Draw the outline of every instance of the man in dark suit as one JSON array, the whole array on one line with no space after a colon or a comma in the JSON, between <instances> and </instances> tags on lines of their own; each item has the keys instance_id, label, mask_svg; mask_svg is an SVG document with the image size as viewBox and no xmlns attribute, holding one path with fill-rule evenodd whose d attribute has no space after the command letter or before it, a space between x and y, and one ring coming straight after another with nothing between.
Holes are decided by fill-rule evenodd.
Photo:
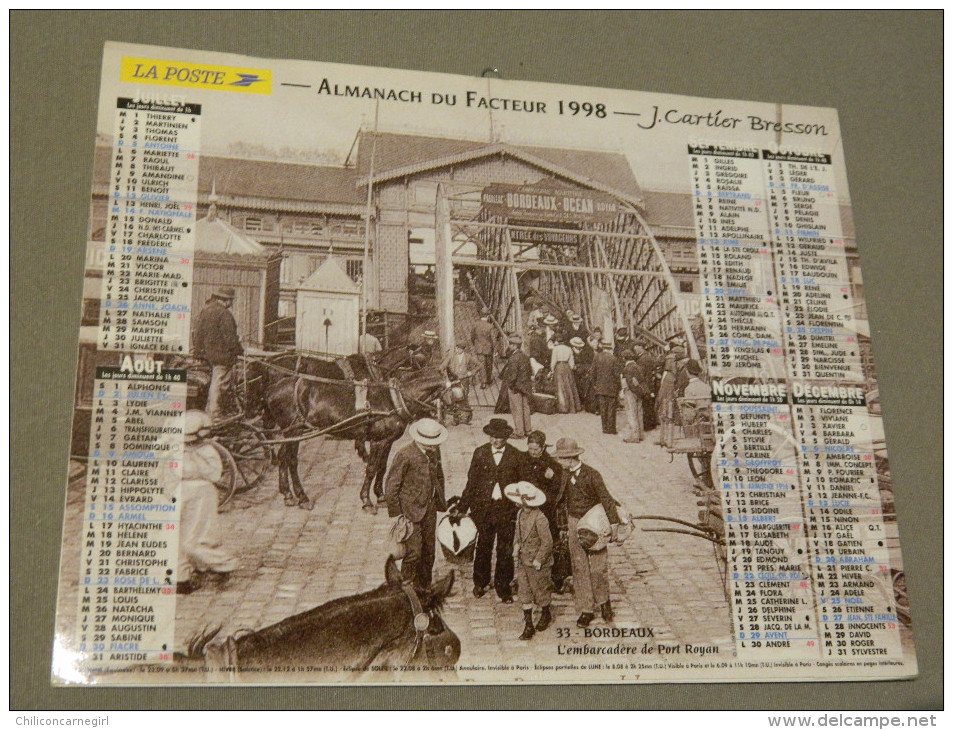
<instances>
[{"instance_id":1,"label":"man in dark suit","mask_svg":"<svg viewBox=\"0 0 953 730\"><path fill-rule=\"evenodd\" d=\"M456 509L460 513L470 512L478 531L473 570L473 595L480 598L487 592L491 577L491 567L495 543L496 562L493 580L494 589L504 603L513 603L511 584L514 576L513 545L517 506L505 497L504 490L507 485L520 481L524 453L506 442L513 432L512 427L502 418L492 418L483 430L490 438L490 442L479 447L474 451L468 473L468 480Z\"/></svg>"},{"instance_id":2,"label":"man in dark suit","mask_svg":"<svg viewBox=\"0 0 953 730\"><path fill-rule=\"evenodd\" d=\"M232 391L232 370L238 357L244 352L237 330L237 324L230 310L235 298L235 289L231 287L218 287L193 323L193 348L196 355L209 363L212 369L206 408L213 420L223 420L232 415L237 408Z\"/></svg>"},{"instance_id":3,"label":"man in dark suit","mask_svg":"<svg viewBox=\"0 0 953 730\"><path fill-rule=\"evenodd\" d=\"M502 387L506 389L508 400L509 410L512 416L515 438L523 438L532 430L531 421L530 399L532 394L532 384L533 374L529 356L522 349L522 338L515 334L509 337L509 346L507 359L500 376Z\"/></svg>"},{"instance_id":4,"label":"man in dark suit","mask_svg":"<svg viewBox=\"0 0 953 730\"><path fill-rule=\"evenodd\" d=\"M616 421L619 394L621 387L621 368L618 360L611 350L612 344L605 340L601 342L599 350L594 355L592 367L592 383L593 391L598 399L599 411L601 416L603 433L612 435L617 434Z\"/></svg>"},{"instance_id":5,"label":"man in dark suit","mask_svg":"<svg viewBox=\"0 0 953 730\"><path fill-rule=\"evenodd\" d=\"M579 521L591 509L599 504L603 505L611 527L611 540L616 538L618 527L621 522L616 506L616 502L609 492L600 473L592 467L582 463L579 457L584 451L573 439L563 438L557 441L554 456L563 468L558 506L567 512L569 549L572 564L574 601L580 614L576 625L585 628L593 621L597 608L606 622L611 622L614 616L609 596L608 555L606 547L589 553L579 541L578 532Z\"/></svg>"},{"instance_id":6,"label":"man in dark suit","mask_svg":"<svg viewBox=\"0 0 953 730\"><path fill-rule=\"evenodd\" d=\"M628 332L625 327L619 327L616 331L615 336L615 340L613 353L620 361L624 361L623 355L625 351L631 348Z\"/></svg>"},{"instance_id":7,"label":"man in dark suit","mask_svg":"<svg viewBox=\"0 0 953 730\"><path fill-rule=\"evenodd\" d=\"M439 446L448 437L447 429L433 419L425 418L411 424L408 430L414 441L396 454L385 482L386 499L389 517L403 517L412 524L412 531L405 543L406 552L401 567L403 578L422 588L430 588L435 557L436 525L436 511L447 511L444 477Z\"/></svg>"}]
</instances>

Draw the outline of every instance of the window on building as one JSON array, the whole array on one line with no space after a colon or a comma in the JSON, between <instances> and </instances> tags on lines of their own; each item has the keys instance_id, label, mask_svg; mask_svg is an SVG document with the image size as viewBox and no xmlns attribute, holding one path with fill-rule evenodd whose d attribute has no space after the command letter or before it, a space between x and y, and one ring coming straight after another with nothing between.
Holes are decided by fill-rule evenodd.
<instances>
[{"instance_id":1,"label":"window on building","mask_svg":"<svg viewBox=\"0 0 953 730\"><path fill-rule=\"evenodd\" d=\"M289 227L289 230L296 234L307 235L321 235L324 231L324 226L322 221L315 221L308 219L295 219Z\"/></svg>"},{"instance_id":2,"label":"window on building","mask_svg":"<svg viewBox=\"0 0 953 730\"><path fill-rule=\"evenodd\" d=\"M274 231L276 227L276 220L274 217L252 216L246 216L244 223L244 229L248 231L256 231L267 232Z\"/></svg>"},{"instance_id":3,"label":"window on building","mask_svg":"<svg viewBox=\"0 0 953 730\"><path fill-rule=\"evenodd\" d=\"M680 293L694 293L694 282L690 280L680 280L679 283L679 289Z\"/></svg>"},{"instance_id":4,"label":"window on building","mask_svg":"<svg viewBox=\"0 0 953 730\"><path fill-rule=\"evenodd\" d=\"M346 260L346 273L355 283L359 283L361 281L363 274L363 260L355 259Z\"/></svg>"}]
</instances>

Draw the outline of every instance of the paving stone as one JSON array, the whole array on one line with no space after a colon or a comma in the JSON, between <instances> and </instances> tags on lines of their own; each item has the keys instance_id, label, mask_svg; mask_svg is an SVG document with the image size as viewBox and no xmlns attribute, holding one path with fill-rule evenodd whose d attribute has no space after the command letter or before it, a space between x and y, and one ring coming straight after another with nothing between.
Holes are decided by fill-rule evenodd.
<instances>
[{"instance_id":1,"label":"paving stone","mask_svg":"<svg viewBox=\"0 0 953 730\"><path fill-rule=\"evenodd\" d=\"M370 590L382 584L391 522L383 508L376 516L363 512L358 495L364 470L350 443L316 439L301 445L301 472L308 494L317 501L313 512L285 507L278 492L276 471L270 470L256 488L237 496L220 515L222 542L239 557L243 566L221 590L208 586L177 600L176 648L181 649L192 634L214 621L223 623L223 636L242 628L259 628L338 597ZM610 546L610 593L616 613L615 626L652 627L657 641L672 643L711 643L731 650L731 619L712 545L684 534L636 531L623 546ZM566 435L575 438L586 450L582 459L601 471L611 492L635 513L665 515L691 521L698 519L697 497L692 492L693 479L683 458L670 463L667 452L648 441L631 445L601 434L597 417L590 414L547 416L533 414L533 426L547 432L549 444ZM503 605L492 593L478 600L470 594L472 563L449 563L438 547L435 564L435 578L454 570L458 579L442 613L463 642L462 664L483 665L508 662L514 655L526 662L552 663L556 659L557 627L573 632L571 641L582 641L575 626L576 612L570 595L554 597L555 626L526 643L518 640L522 616L519 604ZM481 429L491 415L496 389L478 390L473 425L454 427L442 450L449 497L462 491L472 450L487 440ZM75 597L64 613L74 620L79 569L76 555L63 560L64 589ZM67 500L67 530L79 531L83 499ZM661 522L639 521L639 528L668 526ZM395 445L394 454L408 441L406 437ZM480 674L461 672L465 681ZM83 493L81 483L70 494Z\"/></svg>"}]
</instances>

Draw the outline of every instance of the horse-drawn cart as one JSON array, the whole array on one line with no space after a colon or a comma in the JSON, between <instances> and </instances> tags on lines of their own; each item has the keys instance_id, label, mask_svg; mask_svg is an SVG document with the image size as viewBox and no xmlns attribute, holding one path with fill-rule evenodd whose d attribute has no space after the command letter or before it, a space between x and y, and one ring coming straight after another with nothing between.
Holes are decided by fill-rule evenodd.
<instances>
[{"instance_id":1,"label":"horse-drawn cart","mask_svg":"<svg viewBox=\"0 0 953 730\"><path fill-rule=\"evenodd\" d=\"M300 443L321 437L352 440L366 466L361 498L367 511L377 511L368 494L372 485L379 500L383 495L383 478L391 445L401 436L410 420L435 413L447 389L445 376L437 368L407 369L401 367L407 360L406 348L395 348L372 358L360 354L333 359L314 353L293 351L248 353L239 359L232 371L231 390L239 414L214 423L209 437L221 454L224 470L218 485L221 507L237 494L257 486L270 464L278 465L278 485L287 505L310 509L313 503L303 488L297 470L297 454ZM188 369L187 409L205 409L211 376L207 363L187 357L176 365Z\"/></svg>"}]
</instances>

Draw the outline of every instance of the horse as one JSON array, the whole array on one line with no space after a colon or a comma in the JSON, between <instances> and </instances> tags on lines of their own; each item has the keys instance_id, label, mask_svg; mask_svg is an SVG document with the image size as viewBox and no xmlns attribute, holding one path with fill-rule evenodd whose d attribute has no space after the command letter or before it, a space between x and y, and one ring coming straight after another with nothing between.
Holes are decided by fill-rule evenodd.
<instances>
[{"instance_id":1,"label":"horse","mask_svg":"<svg viewBox=\"0 0 953 730\"><path fill-rule=\"evenodd\" d=\"M269 386L280 380L293 374L304 374L337 379L382 380L403 375L414 369L413 352L408 346L399 346L376 353L363 355L355 354L333 360L291 351L243 359L233 369L233 388L246 411L253 411L260 406L263 397Z\"/></svg>"},{"instance_id":2,"label":"horse","mask_svg":"<svg viewBox=\"0 0 953 730\"><path fill-rule=\"evenodd\" d=\"M280 433L283 437L275 453L279 472L279 489L287 505L311 510L313 502L302 487L298 470L299 436L324 429L329 438L353 440L357 451L366 464L361 494L363 509L376 514L377 508L370 498L371 485L379 502L383 495L383 481L392 444L402 436L408 423L435 411L431 404L446 388L446 378L437 368L430 368L404 373L397 379L382 381L372 365L361 356L351 356L342 363L297 358L297 372L292 374L273 360L260 366L274 373L261 379L260 393L246 399L246 418L261 414L264 429Z\"/></svg>"},{"instance_id":3,"label":"horse","mask_svg":"<svg viewBox=\"0 0 953 730\"><path fill-rule=\"evenodd\" d=\"M420 678L421 667L443 674L456 665L461 653L460 640L442 619L440 611L453 586L453 571L426 590L403 581L394 559L388 556L385 566L385 583L372 591L336 599L259 630L244 632L213 642L221 627L198 633L189 640L187 653L175 653L174 659L187 665L205 661L206 668L256 672L252 677L260 679L263 672L291 670L297 672L320 671L320 678L353 679L370 670L370 680L383 676L377 673L413 665L417 670L413 678Z\"/></svg>"}]
</instances>

